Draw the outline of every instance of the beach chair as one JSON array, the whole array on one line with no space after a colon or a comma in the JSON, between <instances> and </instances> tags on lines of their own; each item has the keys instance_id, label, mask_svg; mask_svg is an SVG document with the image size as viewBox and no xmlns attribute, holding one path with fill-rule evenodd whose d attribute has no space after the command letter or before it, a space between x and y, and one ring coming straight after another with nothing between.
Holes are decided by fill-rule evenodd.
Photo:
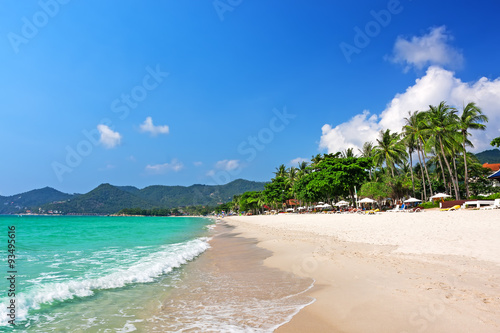
<instances>
[{"instance_id":1,"label":"beach chair","mask_svg":"<svg viewBox=\"0 0 500 333\"><path fill-rule=\"evenodd\" d=\"M365 213L365 214L372 215L378 214L380 212L380 208L379 210L378 208L374 210L370 210Z\"/></svg>"},{"instance_id":2,"label":"beach chair","mask_svg":"<svg viewBox=\"0 0 500 333\"><path fill-rule=\"evenodd\" d=\"M400 212L401 210L400 211L400 206L398 205L396 205L393 209L385 211L388 212Z\"/></svg>"},{"instance_id":3,"label":"beach chair","mask_svg":"<svg viewBox=\"0 0 500 333\"><path fill-rule=\"evenodd\" d=\"M484 210L499 209L500 207L500 199L495 199L494 204L492 205L487 206L480 208L480 210Z\"/></svg>"},{"instance_id":4,"label":"beach chair","mask_svg":"<svg viewBox=\"0 0 500 333\"><path fill-rule=\"evenodd\" d=\"M442 211L453 211L460 210L461 208L461 206L460 205L456 205L454 206L449 208L441 209L439 210Z\"/></svg>"}]
</instances>

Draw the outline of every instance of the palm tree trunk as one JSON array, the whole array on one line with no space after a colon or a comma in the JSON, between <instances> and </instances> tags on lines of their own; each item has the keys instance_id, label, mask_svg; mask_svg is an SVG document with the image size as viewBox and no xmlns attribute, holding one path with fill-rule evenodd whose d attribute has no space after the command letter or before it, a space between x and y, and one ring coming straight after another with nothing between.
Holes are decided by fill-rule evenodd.
<instances>
[{"instance_id":1,"label":"palm tree trunk","mask_svg":"<svg viewBox=\"0 0 500 333\"><path fill-rule=\"evenodd\" d=\"M423 195L425 203L427 201L425 179L424 171L422 165L422 161L420 155L420 151L417 147L417 154L419 159L421 175L422 176L423 190ZM431 194L432 196L432 193Z\"/></svg>"},{"instance_id":2,"label":"palm tree trunk","mask_svg":"<svg viewBox=\"0 0 500 333\"><path fill-rule=\"evenodd\" d=\"M446 188L448 184L449 186L450 194L451 192L451 187L450 183L447 183L446 177L444 171L444 167L441 160L441 156L437 153L436 152L436 156L438 160L438 162L440 166L441 172L442 174L443 184L445 187Z\"/></svg>"},{"instance_id":3,"label":"palm tree trunk","mask_svg":"<svg viewBox=\"0 0 500 333\"><path fill-rule=\"evenodd\" d=\"M456 200L458 200L460 199L459 194L457 187L457 186L454 181L454 178L452 173L451 168L448 161L447 160L444 152L444 148L442 142L441 137L439 137L440 146L442 155L448 170L453 187L455 192L455 196Z\"/></svg>"},{"instance_id":4,"label":"palm tree trunk","mask_svg":"<svg viewBox=\"0 0 500 333\"><path fill-rule=\"evenodd\" d=\"M420 141L421 148L421 152L423 159L423 164L426 176L427 176L429 187L431 197L433 193L433 191L431 181L427 168L425 158L425 154L422 141L421 143Z\"/></svg>"},{"instance_id":5,"label":"palm tree trunk","mask_svg":"<svg viewBox=\"0 0 500 333\"><path fill-rule=\"evenodd\" d=\"M455 178L455 182L457 185L457 187L460 195L460 190L458 180L458 176L456 163L456 159L454 156L453 161L453 166Z\"/></svg>"},{"instance_id":6,"label":"palm tree trunk","mask_svg":"<svg viewBox=\"0 0 500 333\"><path fill-rule=\"evenodd\" d=\"M468 181L468 170L466 154L466 149L465 145L466 139L466 134L467 133L463 132L463 143L464 165L465 171L464 176L464 180L466 192L466 197L468 200L470 196L469 192Z\"/></svg>"},{"instance_id":7,"label":"palm tree trunk","mask_svg":"<svg viewBox=\"0 0 500 333\"><path fill-rule=\"evenodd\" d=\"M415 193L414 180L413 170L412 161L412 152L409 148L410 167L410 168L412 183L413 197L415 197Z\"/></svg>"}]
</instances>

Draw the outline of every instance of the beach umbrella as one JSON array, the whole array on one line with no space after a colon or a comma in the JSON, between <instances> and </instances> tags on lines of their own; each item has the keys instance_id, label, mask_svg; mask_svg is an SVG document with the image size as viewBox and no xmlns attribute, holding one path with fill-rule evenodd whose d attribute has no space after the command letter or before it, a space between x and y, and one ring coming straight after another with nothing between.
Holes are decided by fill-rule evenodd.
<instances>
[{"instance_id":1,"label":"beach umbrella","mask_svg":"<svg viewBox=\"0 0 500 333\"><path fill-rule=\"evenodd\" d=\"M415 198L410 197L410 198L404 201L404 203L411 203L419 202L423 201Z\"/></svg>"},{"instance_id":2,"label":"beach umbrella","mask_svg":"<svg viewBox=\"0 0 500 333\"><path fill-rule=\"evenodd\" d=\"M368 198L364 198L361 200L357 202L360 203L375 203L376 201L372 199Z\"/></svg>"},{"instance_id":3,"label":"beach umbrella","mask_svg":"<svg viewBox=\"0 0 500 333\"><path fill-rule=\"evenodd\" d=\"M497 171L486 178L491 179L495 179L500 180L500 170Z\"/></svg>"},{"instance_id":4,"label":"beach umbrella","mask_svg":"<svg viewBox=\"0 0 500 333\"><path fill-rule=\"evenodd\" d=\"M430 199L435 199L444 198L451 197L451 196L444 193L438 193L430 197Z\"/></svg>"},{"instance_id":5,"label":"beach umbrella","mask_svg":"<svg viewBox=\"0 0 500 333\"><path fill-rule=\"evenodd\" d=\"M345 206L350 204L346 201L342 200L338 202L334 205L337 206Z\"/></svg>"},{"instance_id":6,"label":"beach umbrella","mask_svg":"<svg viewBox=\"0 0 500 333\"><path fill-rule=\"evenodd\" d=\"M326 203L323 205L323 208L331 208L332 206L330 204Z\"/></svg>"}]
</instances>

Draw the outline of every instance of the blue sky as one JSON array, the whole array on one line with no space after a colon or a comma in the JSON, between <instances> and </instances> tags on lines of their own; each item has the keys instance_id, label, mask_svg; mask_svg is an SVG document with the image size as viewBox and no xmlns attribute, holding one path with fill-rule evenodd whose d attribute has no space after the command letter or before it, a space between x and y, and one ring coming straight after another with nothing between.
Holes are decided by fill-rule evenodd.
<instances>
[{"instance_id":1,"label":"blue sky","mask_svg":"<svg viewBox=\"0 0 500 333\"><path fill-rule=\"evenodd\" d=\"M463 103L475 101L490 118L487 131L473 135L476 150L490 149L489 140L499 135L500 85L499 1L301 1L227 0L205 1L90 1L46 0L21 3L3 0L0 4L0 113L1 162L0 167L0 195L9 195L47 186L71 193L85 193L103 182L141 187L156 184L170 185L219 184L239 178L260 181L269 181L275 168L282 163L291 166L316 154L360 147L364 141L373 140L382 127L398 131L408 111L421 110L444 99L460 109Z\"/></svg>"}]
</instances>

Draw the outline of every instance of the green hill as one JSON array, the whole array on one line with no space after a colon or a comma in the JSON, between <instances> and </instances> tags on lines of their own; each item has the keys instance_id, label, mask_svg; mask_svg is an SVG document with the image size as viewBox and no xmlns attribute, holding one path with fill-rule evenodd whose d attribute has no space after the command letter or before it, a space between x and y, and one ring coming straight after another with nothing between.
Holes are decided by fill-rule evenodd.
<instances>
[{"instance_id":1,"label":"green hill","mask_svg":"<svg viewBox=\"0 0 500 333\"><path fill-rule=\"evenodd\" d=\"M123 208L138 207L149 209L154 206L149 202L131 193L109 184L101 184L96 188L89 192L81 195L73 199L60 203L52 203L41 207L45 210L56 210L64 213L85 214L108 214L117 212Z\"/></svg>"},{"instance_id":2,"label":"green hill","mask_svg":"<svg viewBox=\"0 0 500 333\"><path fill-rule=\"evenodd\" d=\"M234 195L243 193L247 191L259 191L264 189L264 183L250 181L239 179L224 185L202 185L198 184L187 187L179 186L161 186L159 185L146 187L135 194L162 208L171 208L183 206L209 205L213 206L230 201Z\"/></svg>"},{"instance_id":3,"label":"green hill","mask_svg":"<svg viewBox=\"0 0 500 333\"><path fill-rule=\"evenodd\" d=\"M45 188L32 190L27 192L10 196L0 197L0 214L14 214L23 211L27 208L38 206L54 202L65 201L74 197L76 195L67 194L46 186Z\"/></svg>"},{"instance_id":4,"label":"green hill","mask_svg":"<svg viewBox=\"0 0 500 333\"><path fill-rule=\"evenodd\" d=\"M494 149L490 150L487 150L480 153L474 155L477 157L481 164L488 163L492 164L493 163L500 163L500 150L498 149Z\"/></svg>"},{"instance_id":5,"label":"green hill","mask_svg":"<svg viewBox=\"0 0 500 333\"><path fill-rule=\"evenodd\" d=\"M229 201L236 195L249 191L259 191L264 189L265 182L256 182L239 179L224 185L193 185L188 187L180 186L162 186L160 185L150 186L143 189L138 189L132 186L115 186L108 184L102 184L88 193L77 196L63 202L47 204L40 207L46 211L55 210L67 214L71 213L76 214L109 214L116 213L122 209L127 208L141 208L145 209L158 208L172 208L186 206L212 206Z\"/></svg>"}]
</instances>

